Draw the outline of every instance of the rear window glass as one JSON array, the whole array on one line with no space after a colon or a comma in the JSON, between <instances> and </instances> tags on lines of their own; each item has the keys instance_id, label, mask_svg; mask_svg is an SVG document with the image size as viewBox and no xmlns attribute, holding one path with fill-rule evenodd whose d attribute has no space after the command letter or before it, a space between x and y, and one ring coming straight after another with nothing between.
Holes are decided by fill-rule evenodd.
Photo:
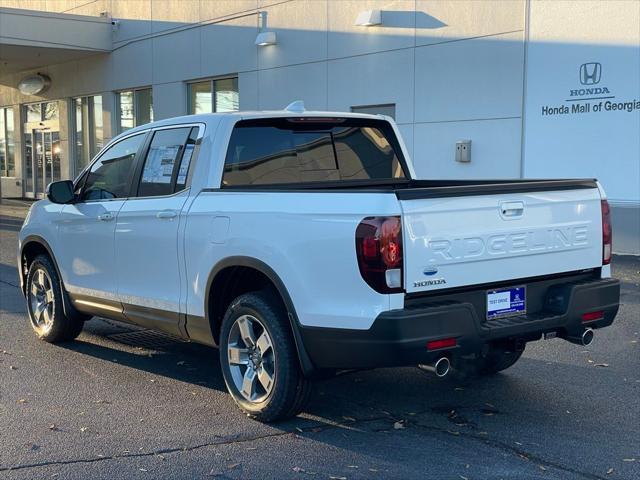
<instances>
[{"instance_id":1,"label":"rear window glass","mask_svg":"<svg viewBox=\"0 0 640 480\"><path fill-rule=\"evenodd\" d=\"M222 186L266 185L333 181L406 179L401 159L401 152L394 133L389 123L381 120L357 119L309 119L283 118L240 121L234 128L226 156Z\"/></svg>"}]
</instances>

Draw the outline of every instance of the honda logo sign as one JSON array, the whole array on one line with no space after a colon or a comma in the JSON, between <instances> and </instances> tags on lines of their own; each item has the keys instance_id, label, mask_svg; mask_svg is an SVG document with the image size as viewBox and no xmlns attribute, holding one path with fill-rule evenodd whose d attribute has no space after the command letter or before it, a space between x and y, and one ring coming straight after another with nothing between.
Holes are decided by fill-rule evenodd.
<instances>
[{"instance_id":1,"label":"honda logo sign","mask_svg":"<svg viewBox=\"0 0 640 480\"><path fill-rule=\"evenodd\" d=\"M580 66L580 83L583 85L594 85L599 83L601 78L601 72L602 68L600 63L594 62L589 63L585 63Z\"/></svg>"}]
</instances>

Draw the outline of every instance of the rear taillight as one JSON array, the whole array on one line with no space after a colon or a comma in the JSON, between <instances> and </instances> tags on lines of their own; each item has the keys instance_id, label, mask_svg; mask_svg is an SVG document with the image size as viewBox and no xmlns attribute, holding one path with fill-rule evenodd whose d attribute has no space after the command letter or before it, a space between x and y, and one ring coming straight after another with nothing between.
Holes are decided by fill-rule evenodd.
<instances>
[{"instance_id":1,"label":"rear taillight","mask_svg":"<svg viewBox=\"0 0 640 480\"><path fill-rule=\"evenodd\" d=\"M584 313L582 316L582 321L584 322L588 322L601 319L604 318L604 311L594 311L592 312Z\"/></svg>"},{"instance_id":2,"label":"rear taillight","mask_svg":"<svg viewBox=\"0 0 640 480\"><path fill-rule=\"evenodd\" d=\"M612 226L610 216L610 208L607 200L601 200L602 224L602 241L603 245L602 258L602 264L607 265L611 263L612 249Z\"/></svg>"},{"instance_id":3,"label":"rear taillight","mask_svg":"<svg viewBox=\"0 0 640 480\"><path fill-rule=\"evenodd\" d=\"M401 221L399 216L392 216L388 217L368 217L362 220L356 230L356 252L360 272L366 283L379 293L395 293L402 292L402 274L403 262Z\"/></svg>"}]
</instances>

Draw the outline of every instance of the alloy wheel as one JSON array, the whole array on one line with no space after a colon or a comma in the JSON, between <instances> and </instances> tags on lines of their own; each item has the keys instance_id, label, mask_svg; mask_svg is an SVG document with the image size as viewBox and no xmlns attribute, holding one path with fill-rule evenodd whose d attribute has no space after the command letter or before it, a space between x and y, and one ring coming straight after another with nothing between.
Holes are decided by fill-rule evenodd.
<instances>
[{"instance_id":1,"label":"alloy wheel","mask_svg":"<svg viewBox=\"0 0 640 480\"><path fill-rule=\"evenodd\" d=\"M275 379L275 354L271 337L263 324L253 315L242 315L236 319L230 330L228 338L227 357L232 380L237 390L245 400L255 403L263 402L272 391Z\"/></svg>"},{"instance_id":2,"label":"alloy wheel","mask_svg":"<svg viewBox=\"0 0 640 480\"><path fill-rule=\"evenodd\" d=\"M42 267L35 271L33 275L29 292L29 298L31 313L31 320L34 327L40 330L48 331L51 327L53 323L55 303L55 299L53 287L51 279L48 273Z\"/></svg>"}]
</instances>

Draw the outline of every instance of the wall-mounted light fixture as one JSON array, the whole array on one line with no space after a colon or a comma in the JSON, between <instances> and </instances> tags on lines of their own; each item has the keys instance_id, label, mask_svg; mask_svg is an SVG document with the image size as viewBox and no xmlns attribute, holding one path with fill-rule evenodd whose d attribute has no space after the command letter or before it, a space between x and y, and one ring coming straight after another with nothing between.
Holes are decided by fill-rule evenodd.
<instances>
[{"instance_id":1,"label":"wall-mounted light fixture","mask_svg":"<svg viewBox=\"0 0 640 480\"><path fill-rule=\"evenodd\" d=\"M366 11L361 11L358 15L355 22L355 26L366 26L364 27L382 25L381 10L368 10Z\"/></svg>"},{"instance_id":2,"label":"wall-mounted light fixture","mask_svg":"<svg viewBox=\"0 0 640 480\"><path fill-rule=\"evenodd\" d=\"M277 44L276 32L267 30L267 13L268 12L264 11L259 12L260 18L260 31L256 37L255 45L260 46L264 46L273 45Z\"/></svg>"}]
</instances>

